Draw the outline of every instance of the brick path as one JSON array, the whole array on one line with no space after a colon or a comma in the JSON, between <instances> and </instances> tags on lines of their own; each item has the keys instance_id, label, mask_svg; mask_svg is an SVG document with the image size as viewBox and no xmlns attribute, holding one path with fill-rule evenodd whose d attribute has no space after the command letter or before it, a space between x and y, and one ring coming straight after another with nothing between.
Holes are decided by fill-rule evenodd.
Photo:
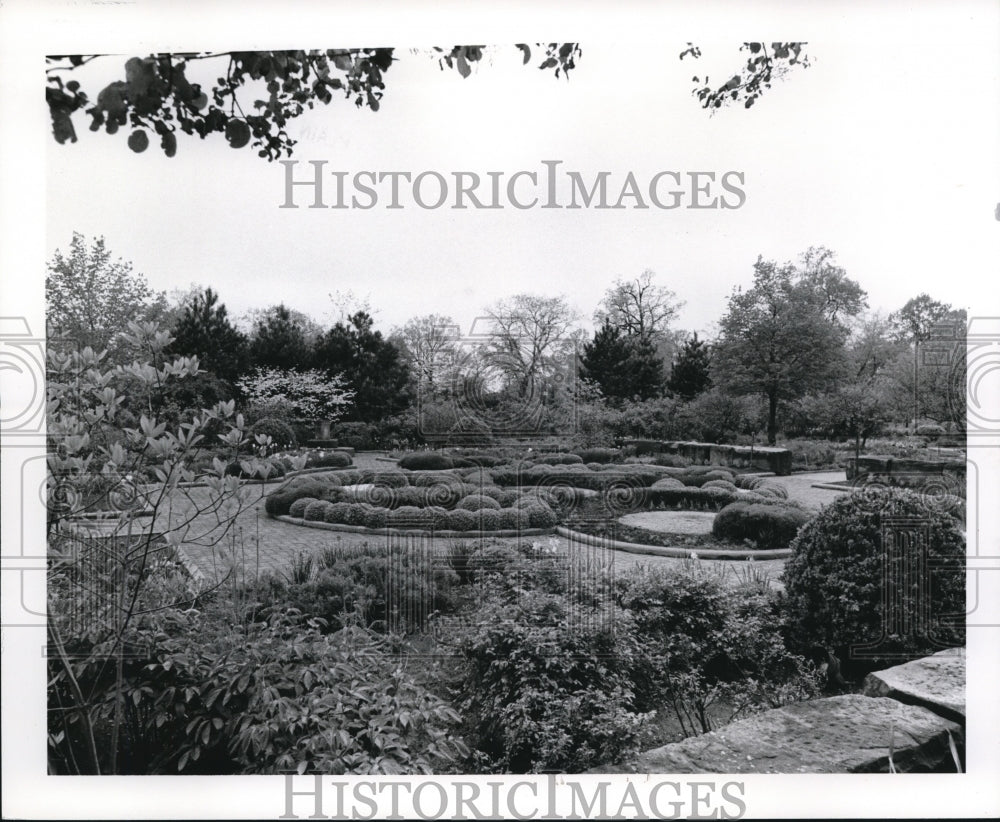
<instances>
[{"instance_id":1,"label":"brick path","mask_svg":"<svg viewBox=\"0 0 1000 822\"><path fill-rule=\"evenodd\" d=\"M263 496L277 484L246 486L250 504L237 516L233 529L223 537L216 516L204 514L194 519L188 540L181 547L182 559L195 576L209 584L220 580L234 565L250 579L257 573L288 573L297 555L316 555L326 549L377 543L382 537L297 526L271 519L263 510ZM676 566L705 565L733 580L746 571L746 563L741 561L680 559L615 551L613 555L614 566L618 571L637 566L671 565ZM824 472L771 479L786 485L792 497L814 508L832 501L839 492L812 488L812 483L843 478L843 472ZM754 570L775 580L783 567L784 559L755 561ZM391 463L376 462L368 455L359 455L355 462L360 467L376 467L380 470L390 470ZM170 518L175 524L192 509L182 500L176 500ZM204 489L192 489L189 493L192 499L203 505L208 496ZM554 536L540 539L558 541L561 549L569 547L568 540ZM168 517L164 515L157 519L158 529L166 525Z\"/></svg>"}]
</instances>

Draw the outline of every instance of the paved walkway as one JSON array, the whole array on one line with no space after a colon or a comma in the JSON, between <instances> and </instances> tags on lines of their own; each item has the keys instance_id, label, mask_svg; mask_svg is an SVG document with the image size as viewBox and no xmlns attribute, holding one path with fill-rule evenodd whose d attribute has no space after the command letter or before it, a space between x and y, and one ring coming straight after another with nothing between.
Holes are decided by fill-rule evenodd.
<instances>
[{"instance_id":1,"label":"paved walkway","mask_svg":"<svg viewBox=\"0 0 1000 822\"><path fill-rule=\"evenodd\" d=\"M161 529L168 524L192 520L187 540L181 547L182 558L194 575L206 584L213 584L233 572L248 579L263 573L288 574L298 555L313 556L327 549L350 548L366 544L377 544L383 537L297 526L271 519L264 511L263 497L277 484L245 486L249 496L245 508L236 518L231 529L224 533L219 523L227 518L208 513L194 514L195 506L204 507L209 497L205 489L191 489L187 494L189 500L175 499L173 510L157 519L157 528ZM703 567L734 581L749 573L765 575L775 581L780 574L785 560L758 560L748 570L748 563L741 561L680 559L615 551L613 555L614 566L618 571L637 566ZM838 491L812 488L813 483L844 480L844 472L819 472L770 479L787 486L791 498L816 508L837 498ZM359 466L390 470L391 464L384 462L375 463L368 455L360 455L356 462ZM569 547L565 538L553 536L536 539L557 541L560 549ZM439 540L443 547L453 540Z\"/></svg>"}]
</instances>

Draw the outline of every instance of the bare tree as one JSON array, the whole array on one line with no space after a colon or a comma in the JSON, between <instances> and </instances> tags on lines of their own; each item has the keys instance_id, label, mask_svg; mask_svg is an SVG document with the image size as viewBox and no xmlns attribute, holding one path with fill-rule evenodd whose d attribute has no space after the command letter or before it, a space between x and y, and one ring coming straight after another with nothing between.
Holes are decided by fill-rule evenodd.
<instances>
[{"instance_id":1,"label":"bare tree","mask_svg":"<svg viewBox=\"0 0 1000 822\"><path fill-rule=\"evenodd\" d=\"M419 388L432 393L442 388L442 383L447 381L458 360L457 346L460 336L460 330L456 322L449 316L430 314L412 318L402 326L394 329L390 339L398 344L406 357Z\"/></svg>"},{"instance_id":2,"label":"bare tree","mask_svg":"<svg viewBox=\"0 0 1000 822\"><path fill-rule=\"evenodd\" d=\"M654 283L655 273L648 269L633 280L618 279L606 293L594 316L595 323L600 327L607 320L611 326L630 336L637 336L653 339L665 333L669 325L676 317L683 304L674 292Z\"/></svg>"},{"instance_id":3,"label":"bare tree","mask_svg":"<svg viewBox=\"0 0 1000 822\"><path fill-rule=\"evenodd\" d=\"M527 395L538 382L552 375L574 348L574 342L571 336L572 325L578 318L577 312L570 307L563 296L547 297L529 294L519 294L501 301L485 310L491 326L490 337L482 353L485 362L504 377L508 384L514 386L521 397Z\"/></svg>"}]
</instances>

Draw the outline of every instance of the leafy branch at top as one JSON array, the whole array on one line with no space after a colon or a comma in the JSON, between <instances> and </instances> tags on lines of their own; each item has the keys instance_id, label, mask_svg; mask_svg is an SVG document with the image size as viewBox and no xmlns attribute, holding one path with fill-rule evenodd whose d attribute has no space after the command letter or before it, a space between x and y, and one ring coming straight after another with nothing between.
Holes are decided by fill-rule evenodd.
<instances>
[{"instance_id":1,"label":"leafy branch at top","mask_svg":"<svg viewBox=\"0 0 1000 822\"><path fill-rule=\"evenodd\" d=\"M285 131L289 122L320 103L329 104L337 94L378 112L385 87L384 76L395 60L393 48L357 48L328 50L158 54L127 59L124 79L111 82L92 100L76 79L66 79L68 73L104 55L48 56L46 97L56 141L61 144L78 141L72 115L81 110L91 117L90 130L115 134L121 128L130 128L128 146L138 154L149 148L151 132L159 137L161 148L169 158L176 154L178 132L203 138L221 132L231 147L239 149L251 144L260 157L272 160L291 155L296 141ZM545 55L538 68L566 76L582 53L578 44L535 44ZM484 59L484 46L454 46L449 49L435 48L441 68L456 69L463 78L471 75L471 65ZM187 78L187 68L193 60L228 59L226 70L208 90ZM519 43L526 64L531 60L531 47ZM253 97L252 106L240 101L240 94Z\"/></svg>"},{"instance_id":2,"label":"leafy branch at top","mask_svg":"<svg viewBox=\"0 0 1000 822\"><path fill-rule=\"evenodd\" d=\"M746 63L739 72L720 85L713 87L707 75L703 80L697 75L691 79L697 86L692 93L700 101L703 108L714 111L735 101L742 100L745 108L750 108L766 89L770 89L772 81L783 77L795 66L806 68L810 65L810 58L804 52L805 42L771 42L769 51L768 45L762 42L744 42L740 50L749 53ZM688 47L679 56L681 60L689 56L697 60L701 55L701 49L688 42Z\"/></svg>"}]
</instances>

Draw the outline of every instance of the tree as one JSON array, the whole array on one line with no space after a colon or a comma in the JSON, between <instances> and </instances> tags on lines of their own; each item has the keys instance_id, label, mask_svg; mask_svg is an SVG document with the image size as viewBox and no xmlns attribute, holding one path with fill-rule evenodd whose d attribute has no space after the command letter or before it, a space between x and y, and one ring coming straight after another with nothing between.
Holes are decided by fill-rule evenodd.
<instances>
[{"instance_id":1,"label":"tree","mask_svg":"<svg viewBox=\"0 0 1000 822\"><path fill-rule=\"evenodd\" d=\"M683 305L674 292L654 283L655 272L647 269L635 279L626 281L619 278L607 292L594 316L595 322L600 325L606 321L627 335L653 339L662 335Z\"/></svg>"},{"instance_id":2,"label":"tree","mask_svg":"<svg viewBox=\"0 0 1000 822\"><path fill-rule=\"evenodd\" d=\"M710 365L711 359L708 345L695 334L685 342L671 368L671 373L666 387L674 395L684 400L690 400L710 387L711 383Z\"/></svg>"},{"instance_id":3,"label":"tree","mask_svg":"<svg viewBox=\"0 0 1000 822\"><path fill-rule=\"evenodd\" d=\"M661 395L663 387L663 364L656 352L650 339L646 337L628 337L606 319L604 325L596 332L593 340L584 345L580 365L580 378L597 384L604 397L614 400L625 400L630 399L645 400Z\"/></svg>"},{"instance_id":4,"label":"tree","mask_svg":"<svg viewBox=\"0 0 1000 822\"><path fill-rule=\"evenodd\" d=\"M94 238L89 247L83 235L74 232L68 256L57 250L48 266L46 281L46 318L50 336L63 336L81 348L90 346L95 352L108 351L108 362L117 362L123 346L122 337L130 322L157 320L167 307L165 296L152 290L143 276L134 272L131 263L113 259L102 237Z\"/></svg>"},{"instance_id":5,"label":"tree","mask_svg":"<svg viewBox=\"0 0 1000 822\"><path fill-rule=\"evenodd\" d=\"M277 401L285 402L296 418L310 422L325 421L336 421L352 403L353 391L345 387L344 380L338 375L331 375L315 369L292 369L258 368L251 374L240 379L239 387L248 401L259 405Z\"/></svg>"},{"instance_id":6,"label":"tree","mask_svg":"<svg viewBox=\"0 0 1000 822\"><path fill-rule=\"evenodd\" d=\"M808 397L803 402L802 412L812 422L826 429L829 436L846 436L852 438L855 444L855 457L859 457L868 437L875 435L888 420L892 407L891 388L885 376L879 376L842 384L830 391Z\"/></svg>"},{"instance_id":7,"label":"tree","mask_svg":"<svg viewBox=\"0 0 1000 822\"><path fill-rule=\"evenodd\" d=\"M569 334L577 315L562 296L548 297L523 293L501 301L485 310L491 326L488 340L482 351L483 364L494 373L521 398L544 388L545 381L550 378L572 353L573 343Z\"/></svg>"},{"instance_id":8,"label":"tree","mask_svg":"<svg viewBox=\"0 0 1000 822\"><path fill-rule=\"evenodd\" d=\"M924 292L908 301L902 308L890 315L890 320L898 339L908 341L912 346L913 355L912 396L913 401L912 408L914 426L919 425L920 411L920 396L919 351L921 344L929 340L936 327L949 322L952 324L965 322L965 311L955 311L952 306L935 300Z\"/></svg>"},{"instance_id":9,"label":"tree","mask_svg":"<svg viewBox=\"0 0 1000 822\"><path fill-rule=\"evenodd\" d=\"M715 382L737 393L762 393L768 402L768 443L774 445L777 434L778 401L796 399L808 391L825 389L844 362L844 345L848 332L832 308L827 295L817 288L814 277L791 264L779 265L760 257L754 266L754 285L745 292L738 289L731 295L727 312L720 322L720 338L715 348Z\"/></svg>"},{"instance_id":10,"label":"tree","mask_svg":"<svg viewBox=\"0 0 1000 822\"><path fill-rule=\"evenodd\" d=\"M249 358L248 341L245 335L231 324L225 305L219 302L218 294L208 287L184 302L180 316L173 330L174 340L167 353L197 356L202 367L223 379L234 383L246 370Z\"/></svg>"},{"instance_id":11,"label":"tree","mask_svg":"<svg viewBox=\"0 0 1000 822\"><path fill-rule=\"evenodd\" d=\"M55 140L61 144L78 141L72 115L82 109L91 119L90 130L116 134L120 128L131 128L127 146L134 152L144 152L154 138L168 157L176 155L179 134L203 138L219 132L234 149L250 146L269 161L291 154L295 142L285 130L289 122L319 104L329 104L337 95L378 112L385 87L384 76L396 59L393 48L353 48L347 49L161 54L130 57L124 64L124 79L116 80L99 91L94 102L76 79L66 79L77 68L96 59L115 59L108 55L61 55L48 57L46 96ZM577 43L534 44L545 55L538 67L567 77L582 53ZM434 47L441 68L455 69L465 78L488 51L482 46ZM219 78L210 90L187 78L189 66L206 60ZM518 43L526 64L531 60L532 48Z\"/></svg>"},{"instance_id":12,"label":"tree","mask_svg":"<svg viewBox=\"0 0 1000 822\"><path fill-rule=\"evenodd\" d=\"M346 384L354 393L354 404L348 416L351 421L374 422L402 411L408 403L407 387L409 372L399 349L374 329L371 315L359 310L346 322L339 322L317 341L314 352L314 361L317 368L342 375Z\"/></svg>"},{"instance_id":13,"label":"tree","mask_svg":"<svg viewBox=\"0 0 1000 822\"><path fill-rule=\"evenodd\" d=\"M283 304L279 304L268 309L256 318L250 342L250 357L255 367L272 368L289 370L307 368L310 362L312 353L304 315L292 311Z\"/></svg>"},{"instance_id":14,"label":"tree","mask_svg":"<svg viewBox=\"0 0 1000 822\"><path fill-rule=\"evenodd\" d=\"M456 365L459 356L457 345L460 336L458 326L451 317L433 314L409 319L403 326L394 329L390 339L401 351L417 384L418 390L432 397L444 388Z\"/></svg>"}]
</instances>

